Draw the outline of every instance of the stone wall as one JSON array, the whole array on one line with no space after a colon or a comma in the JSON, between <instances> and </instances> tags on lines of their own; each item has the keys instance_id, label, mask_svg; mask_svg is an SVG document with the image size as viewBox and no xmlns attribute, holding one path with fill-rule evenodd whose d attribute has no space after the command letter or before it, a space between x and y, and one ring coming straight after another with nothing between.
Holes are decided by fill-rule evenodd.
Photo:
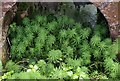
<instances>
[{"instance_id":1,"label":"stone wall","mask_svg":"<svg viewBox=\"0 0 120 81\"><path fill-rule=\"evenodd\" d=\"M7 37L7 33L8 27L12 20L15 15L15 13L17 9L17 8L14 2L5 2L7 3L0 2L1 6L0 4L0 8L2 12L3 13L0 13L1 14L0 19L0 60L2 60L3 64L4 64L7 58L6 59L8 52L7 54L8 49L7 44L8 46L7 42L7 38L5 37Z\"/></svg>"},{"instance_id":2,"label":"stone wall","mask_svg":"<svg viewBox=\"0 0 120 81\"><path fill-rule=\"evenodd\" d=\"M119 12L120 6L120 2L100 2L102 3L98 2L93 2L93 4L97 6L103 14L107 20L108 24L109 24L109 28L111 36L112 39L116 39L116 38L120 37L120 17L119 19L120 15L120 10Z\"/></svg>"}]
</instances>

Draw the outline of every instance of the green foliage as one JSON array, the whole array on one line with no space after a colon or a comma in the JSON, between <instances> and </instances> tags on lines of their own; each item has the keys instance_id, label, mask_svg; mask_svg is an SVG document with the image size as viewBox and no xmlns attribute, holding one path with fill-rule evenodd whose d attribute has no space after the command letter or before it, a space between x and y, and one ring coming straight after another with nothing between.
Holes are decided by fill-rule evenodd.
<instances>
[{"instance_id":1,"label":"green foliage","mask_svg":"<svg viewBox=\"0 0 120 81\"><path fill-rule=\"evenodd\" d=\"M7 71L9 71L20 72L21 70L20 66L16 64L11 60L9 60L6 65L5 67Z\"/></svg>"},{"instance_id":2,"label":"green foliage","mask_svg":"<svg viewBox=\"0 0 120 81\"><path fill-rule=\"evenodd\" d=\"M90 79L97 78L101 79L112 78L118 78L118 69L120 64L117 62L116 57L118 49L118 45L116 41L112 43L111 39L104 35L105 33L104 29L103 29L99 27L103 27L103 25L98 25L96 29L93 29L89 27L83 27L73 19L65 15L59 16L53 16L56 18L51 18L50 16L50 20L48 16L41 15L37 15L35 19L24 18L21 25L18 26L16 23L14 23L10 25L9 34L10 41L12 46L10 51L11 57L12 60L8 61L5 67L7 72L2 76L2 79L54 79L66 79L64 80L71 79ZM15 62L23 61L25 59L32 60L35 62L33 63L29 62L25 64L16 64ZM22 67L22 69L19 68Z\"/></svg>"},{"instance_id":3,"label":"green foliage","mask_svg":"<svg viewBox=\"0 0 120 81\"><path fill-rule=\"evenodd\" d=\"M49 50L48 56L48 60L51 62L56 62L60 60L61 60L62 56L62 52L59 50L51 50L50 52Z\"/></svg>"},{"instance_id":4,"label":"green foliage","mask_svg":"<svg viewBox=\"0 0 120 81\"><path fill-rule=\"evenodd\" d=\"M66 61L67 65L73 67L77 67L81 66L81 62L78 58L77 60L75 59L67 58Z\"/></svg>"},{"instance_id":5,"label":"green foliage","mask_svg":"<svg viewBox=\"0 0 120 81\"><path fill-rule=\"evenodd\" d=\"M0 75L2 72L3 66L2 65L2 61L0 59Z\"/></svg>"},{"instance_id":6,"label":"green foliage","mask_svg":"<svg viewBox=\"0 0 120 81\"><path fill-rule=\"evenodd\" d=\"M91 44L93 47L98 45L100 43L101 39L99 36L95 35L91 38Z\"/></svg>"},{"instance_id":7,"label":"green foliage","mask_svg":"<svg viewBox=\"0 0 120 81\"><path fill-rule=\"evenodd\" d=\"M116 78L117 75L119 71L118 72L119 68L119 63L114 62L111 58L107 58L107 60L106 58L104 64L105 68L105 70L106 70L108 74L109 72L109 76L113 78Z\"/></svg>"}]
</instances>

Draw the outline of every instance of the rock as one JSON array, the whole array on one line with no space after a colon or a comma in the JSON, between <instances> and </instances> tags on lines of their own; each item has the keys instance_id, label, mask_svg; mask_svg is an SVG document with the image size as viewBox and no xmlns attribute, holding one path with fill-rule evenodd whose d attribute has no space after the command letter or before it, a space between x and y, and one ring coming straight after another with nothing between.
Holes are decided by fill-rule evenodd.
<instances>
[{"instance_id":1,"label":"rock","mask_svg":"<svg viewBox=\"0 0 120 81\"><path fill-rule=\"evenodd\" d=\"M91 27L95 27L96 26L97 18L97 7L93 6L95 5L90 4L89 5L81 6L80 9L79 13L80 17L80 22L83 24L88 24L89 26L89 23Z\"/></svg>"},{"instance_id":2,"label":"rock","mask_svg":"<svg viewBox=\"0 0 120 81\"><path fill-rule=\"evenodd\" d=\"M5 64L7 57L7 52L8 54L7 49L8 51L6 36L7 38L7 32L9 27L9 23L10 24L12 20L15 15L16 10L17 12L17 6L16 8L15 2L2 2L2 5L0 5L0 8L2 8L2 12L0 18L0 27L1 25L0 30L0 60L1 60L3 64ZM9 0L4 0L7 1Z\"/></svg>"},{"instance_id":3,"label":"rock","mask_svg":"<svg viewBox=\"0 0 120 81\"><path fill-rule=\"evenodd\" d=\"M113 40L119 37L120 37L120 16L119 18L120 12L119 8L120 6L120 2L117 1L119 0L114 0L111 2L105 2L105 0L100 0L97 2L95 2L92 0L89 1L93 2L93 4L97 7L99 8L97 9L101 9L100 10L104 16L106 18L109 25L109 28L111 37Z\"/></svg>"}]
</instances>

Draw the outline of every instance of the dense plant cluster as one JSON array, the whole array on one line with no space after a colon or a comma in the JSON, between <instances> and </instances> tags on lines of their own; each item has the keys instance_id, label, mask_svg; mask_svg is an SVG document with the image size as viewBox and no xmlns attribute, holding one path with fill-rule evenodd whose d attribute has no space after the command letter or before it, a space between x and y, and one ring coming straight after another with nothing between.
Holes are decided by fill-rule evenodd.
<instances>
[{"instance_id":1,"label":"dense plant cluster","mask_svg":"<svg viewBox=\"0 0 120 81\"><path fill-rule=\"evenodd\" d=\"M87 25L81 24L83 23L78 21L86 21L86 18L87 18L89 22L89 15L84 18L77 17L80 16L82 17L82 14L80 14L80 11L76 11L76 9L74 5L70 3L67 3L60 6L60 10L54 13L53 11L53 13L49 11L41 10L38 16L35 15L39 13L30 13L28 17L24 18L21 22L19 18L18 17L17 23L12 23L10 26L9 32L8 32L11 45L10 48L10 59L3 68L1 62L0 65L0 69L3 69L3 74L4 75L0 76L0 80L3 79L60 79L64 80L73 79L106 79L111 78L115 79L116 78L120 79L120 74L119 69L120 65L118 61L116 56L119 49L118 48L118 42L119 40L112 42L110 38L109 38L107 34L106 25L103 23L97 24L96 28L88 27L84 27L86 26L90 26L92 25ZM25 6L20 7L20 10L26 8L24 9L28 9L26 3ZM23 2L22 5L24 5ZM34 11L29 11L32 12ZM86 22L84 23L87 24Z\"/></svg>"},{"instance_id":2,"label":"dense plant cluster","mask_svg":"<svg viewBox=\"0 0 120 81\"><path fill-rule=\"evenodd\" d=\"M3 79L65 79L63 80L70 79L94 79L94 78L98 79L119 78L118 69L119 66L120 68L120 64L117 62L116 57L118 50L118 43L117 41L113 42L108 38L106 37L106 33L104 25L97 25L96 29L93 29L89 27L82 27L79 23L75 22L75 20L64 15L57 17L48 20L48 18L49 17L40 15L41 16L36 16L36 18L34 19L24 18L21 25L18 26L16 23L14 23L10 25L9 36L11 40L11 45L12 43L10 54L11 54L10 61L8 61L5 67L5 68L7 72L1 77L0 78Z\"/></svg>"}]
</instances>

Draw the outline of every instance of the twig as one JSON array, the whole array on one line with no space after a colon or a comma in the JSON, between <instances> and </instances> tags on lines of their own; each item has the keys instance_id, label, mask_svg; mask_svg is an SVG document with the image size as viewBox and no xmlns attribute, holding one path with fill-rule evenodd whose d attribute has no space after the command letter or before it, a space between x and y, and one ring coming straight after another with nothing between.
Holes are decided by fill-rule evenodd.
<instances>
[{"instance_id":1,"label":"twig","mask_svg":"<svg viewBox=\"0 0 120 81\"><path fill-rule=\"evenodd\" d=\"M7 36L7 41L11 48L11 44L8 37Z\"/></svg>"},{"instance_id":2,"label":"twig","mask_svg":"<svg viewBox=\"0 0 120 81\"><path fill-rule=\"evenodd\" d=\"M96 62L91 65L88 67L96 66L98 64L102 64L102 62Z\"/></svg>"},{"instance_id":3,"label":"twig","mask_svg":"<svg viewBox=\"0 0 120 81\"><path fill-rule=\"evenodd\" d=\"M20 61L15 64L18 64L27 62L29 61Z\"/></svg>"}]
</instances>

